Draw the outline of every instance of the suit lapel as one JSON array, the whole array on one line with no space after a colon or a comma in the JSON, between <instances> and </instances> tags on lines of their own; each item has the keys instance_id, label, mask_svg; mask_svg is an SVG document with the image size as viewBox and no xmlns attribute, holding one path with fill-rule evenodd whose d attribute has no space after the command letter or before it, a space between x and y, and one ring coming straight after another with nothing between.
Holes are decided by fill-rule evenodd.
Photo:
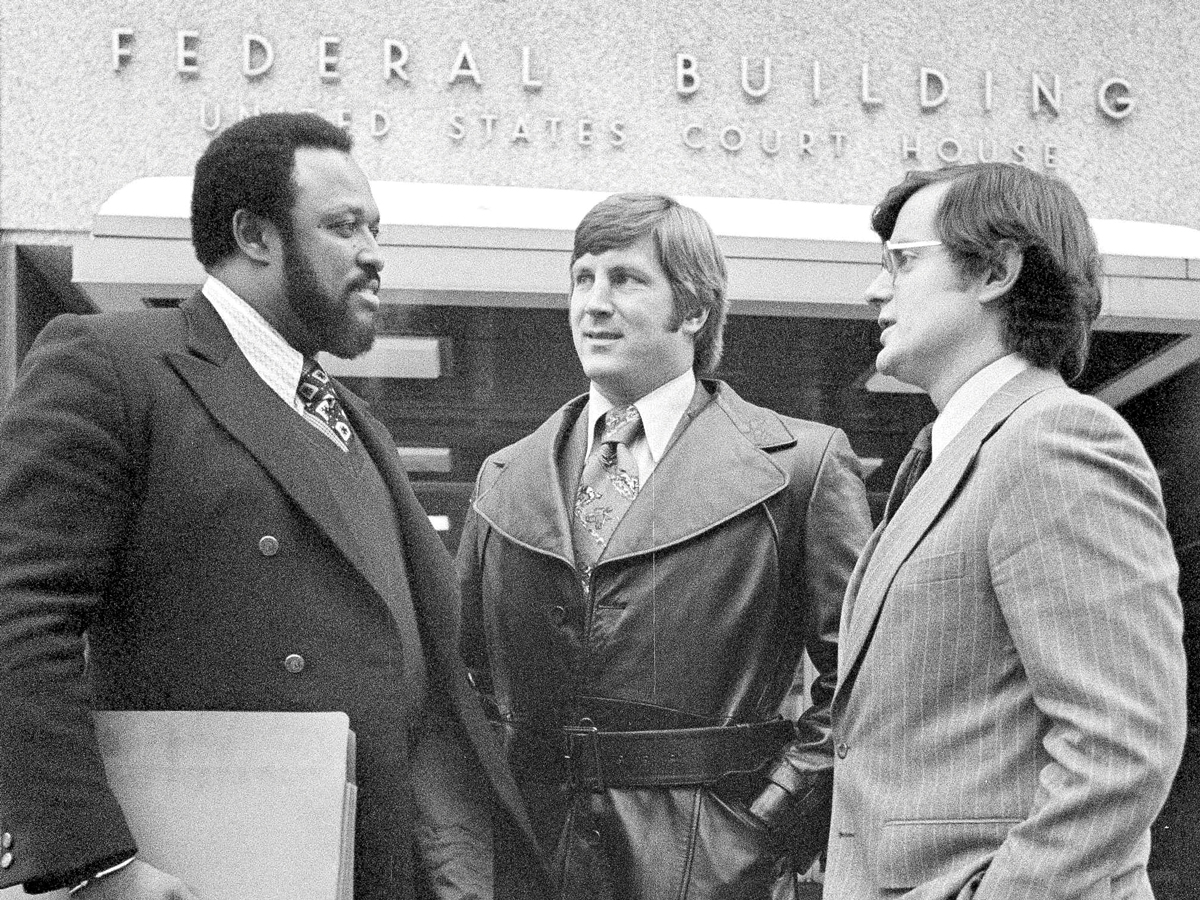
<instances>
[{"instance_id":1,"label":"suit lapel","mask_svg":"<svg viewBox=\"0 0 1200 900\"><path fill-rule=\"evenodd\" d=\"M1019 406L1041 391L1064 385L1058 374L1032 367L1012 379L991 397L942 452L918 482L886 528L877 529L859 560L847 591L846 627L840 650L839 679L845 690L849 689L848 676L866 649L888 592L899 569L949 505L974 467L982 446Z\"/></svg>"},{"instance_id":2,"label":"suit lapel","mask_svg":"<svg viewBox=\"0 0 1200 900\"><path fill-rule=\"evenodd\" d=\"M702 385L671 445L616 528L598 564L649 552L684 541L761 503L787 486L789 477L773 460L767 450L793 445L796 439L773 412L746 404L728 385L717 383L711 396Z\"/></svg>"},{"instance_id":3,"label":"suit lapel","mask_svg":"<svg viewBox=\"0 0 1200 900\"><path fill-rule=\"evenodd\" d=\"M846 682L853 658L849 651L852 642L850 632L852 627L860 625L866 613L858 614L858 601L862 594L861 586L863 577L869 563L873 558L884 529L882 523L875 528L859 556L847 586L843 603L839 633L838 676L839 685ZM861 644L866 639L858 635L855 642Z\"/></svg>"},{"instance_id":4,"label":"suit lapel","mask_svg":"<svg viewBox=\"0 0 1200 900\"><path fill-rule=\"evenodd\" d=\"M398 535L406 565L408 594L415 609L423 647L435 646L444 639L444 624L440 620L447 613L446 604L437 601L454 594L455 584L451 562L442 540L433 529L404 472L392 436L370 412L367 403L334 379L336 390L358 439L376 467L389 493L395 515ZM406 617L394 606L405 599L403 595L394 595L370 577L368 567L356 556L349 557L386 602L398 623ZM439 635L429 634L431 629L437 630Z\"/></svg>"},{"instance_id":5,"label":"suit lapel","mask_svg":"<svg viewBox=\"0 0 1200 900\"><path fill-rule=\"evenodd\" d=\"M482 713L482 708L463 674L459 650L459 618L458 585L454 565L441 537L434 530L401 465L391 433L369 412L368 404L337 383L338 393L353 427L380 472L393 501L399 535L407 567L409 589L432 686L445 691L475 749L476 759L486 770L496 790L533 846L538 841L510 773L493 750L493 734ZM391 609L397 600L384 595Z\"/></svg>"},{"instance_id":6,"label":"suit lapel","mask_svg":"<svg viewBox=\"0 0 1200 900\"><path fill-rule=\"evenodd\" d=\"M168 353L166 361L191 388L197 398L224 430L250 453L283 491L321 528L331 542L382 595L381 587L373 580L334 497L329 490L327 479L318 459L297 447L294 412L265 384L239 350L212 305L199 294L181 307L188 326L188 352Z\"/></svg>"},{"instance_id":7,"label":"suit lapel","mask_svg":"<svg viewBox=\"0 0 1200 900\"><path fill-rule=\"evenodd\" d=\"M486 463L501 470L495 477L491 487L475 499L475 510L492 527L509 539L536 552L556 557L574 567L574 559L569 512L564 498L563 485L578 477L578 472L559 471L563 448L570 439L587 401L587 395L581 395L564 406L532 434Z\"/></svg>"}]
</instances>

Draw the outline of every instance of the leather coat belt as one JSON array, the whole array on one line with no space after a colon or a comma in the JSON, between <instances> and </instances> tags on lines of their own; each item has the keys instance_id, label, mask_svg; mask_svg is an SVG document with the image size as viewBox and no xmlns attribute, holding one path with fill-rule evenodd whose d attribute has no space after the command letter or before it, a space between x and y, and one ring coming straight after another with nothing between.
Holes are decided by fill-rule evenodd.
<instances>
[{"instance_id":1,"label":"leather coat belt","mask_svg":"<svg viewBox=\"0 0 1200 900\"><path fill-rule=\"evenodd\" d=\"M646 731L604 731L584 726L564 726L564 755L573 783L586 790L598 790L609 787L673 786L712 783L729 774L754 772L776 757L784 744L795 735L794 724L785 718L767 722L725 726Z\"/></svg>"}]
</instances>

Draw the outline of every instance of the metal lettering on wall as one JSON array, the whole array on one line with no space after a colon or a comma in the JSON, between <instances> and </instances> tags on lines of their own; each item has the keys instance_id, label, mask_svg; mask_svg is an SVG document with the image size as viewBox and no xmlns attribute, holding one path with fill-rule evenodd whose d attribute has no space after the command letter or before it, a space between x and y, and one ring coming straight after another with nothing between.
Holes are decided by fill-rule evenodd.
<instances>
[{"instance_id":1,"label":"metal lettering on wall","mask_svg":"<svg viewBox=\"0 0 1200 900\"><path fill-rule=\"evenodd\" d=\"M1116 128L1136 111L1138 100L1130 80L1116 75L1098 76L1089 97L1065 89L1057 72L1031 71L1023 82L1000 84L991 68L965 75L922 65L906 93L886 93L873 75L871 62L863 62L852 78L812 60L805 66L803 90L813 106L844 98L846 85L853 83L853 103L870 112L892 106L924 116L935 115L952 100L959 107L988 117L996 108L1022 106L1031 120L1048 121L1094 109L1100 121ZM528 145L537 142L620 149L634 136L624 120L556 115L509 115L452 110L445 117L443 135L450 144L476 139L484 144ZM786 128L743 121L695 117L679 129L677 146L685 153L758 154L770 158L788 155L808 159L827 154L837 159L855 151L857 135L843 129ZM902 160L949 163L1000 160L1056 168L1064 149L1053 142L948 134L933 138L903 131L895 135L895 151ZM454 54L442 61L424 59L418 72L409 42L385 37L378 62L379 84L414 88L422 85L449 90L482 90L488 82L468 40L462 40ZM733 68L683 52L675 53L673 82L662 87L688 105L707 86L735 78L746 104L760 104L779 88L772 56L741 56ZM359 129L381 143L393 135L393 110L369 103L358 109L313 109L345 127ZM249 32L241 36L241 73L248 84L268 77L277 62L274 44L269 37ZM270 110L259 104L204 98L199 111L198 125L212 134L240 117ZM321 34L314 49L314 75L322 84L335 85L342 80L343 45L339 36ZM200 31L177 30L173 68L178 77L190 79L203 75L203 58ZM549 81L535 48L522 46L519 72L508 74L508 82L527 94L540 94ZM133 63L136 55L136 30L122 27L111 32L111 66L117 74ZM840 97L830 87L835 81L844 89Z\"/></svg>"}]
</instances>

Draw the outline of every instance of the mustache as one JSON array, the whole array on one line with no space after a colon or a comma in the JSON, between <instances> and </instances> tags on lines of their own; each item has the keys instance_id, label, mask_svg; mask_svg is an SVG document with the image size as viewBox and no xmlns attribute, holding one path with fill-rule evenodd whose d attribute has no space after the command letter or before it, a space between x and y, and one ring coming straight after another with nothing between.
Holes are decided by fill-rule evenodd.
<instances>
[{"instance_id":1,"label":"mustache","mask_svg":"<svg viewBox=\"0 0 1200 900\"><path fill-rule=\"evenodd\" d=\"M379 288L381 283L379 269L374 266L368 265L362 267L363 272L351 282L351 290L356 290L360 288L371 288L375 290Z\"/></svg>"}]
</instances>

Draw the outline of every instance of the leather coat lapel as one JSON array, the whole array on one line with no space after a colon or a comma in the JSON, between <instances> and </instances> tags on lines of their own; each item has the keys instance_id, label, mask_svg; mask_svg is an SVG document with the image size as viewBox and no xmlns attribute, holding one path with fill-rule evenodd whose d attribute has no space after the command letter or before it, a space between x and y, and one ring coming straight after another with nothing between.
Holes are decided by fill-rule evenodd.
<instances>
[{"instance_id":1,"label":"leather coat lapel","mask_svg":"<svg viewBox=\"0 0 1200 900\"><path fill-rule=\"evenodd\" d=\"M574 555L569 514L563 493L559 467L562 446L569 438L578 418L586 406L588 397L584 394L567 403L532 434L491 458L486 465L501 469L488 488L476 498L474 506L477 513L495 529L509 539L531 550L556 557L574 567ZM515 504L512 498L522 498Z\"/></svg>"},{"instance_id":2,"label":"leather coat lapel","mask_svg":"<svg viewBox=\"0 0 1200 900\"><path fill-rule=\"evenodd\" d=\"M848 676L866 648L888 591L899 569L951 502L961 484L973 469L982 445L1019 406L1041 391L1065 384L1057 374L1033 367L1013 378L988 400L944 450L918 482L886 529L874 534L858 564L847 592L847 601L851 606L840 653L839 676L839 695L849 689Z\"/></svg>"},{"instance_id":3,"label":"leather coat lapel","mask_svg":"<svg viewBox=\"0 0 1200 900\"><path fill-rule=\"evenodd\" d=\"M189 386L218 423L249 452L290 497L322 529L333 544L367 578L366 568L318 461L308 452L297 452L294 424L287 416L294 414L283 405L281 399L263 382L240 351L210 303L199 295L181 306L188 328L188 353L170 353L165 360ZM380 586L371 582L378 592Z\"/></svg>"},{"instance_id":4,"label":"leather coat lapel","mask_svg":"<svg viewBox=\"0 0 1200 900\"><path fill-rule=\"evenodd\" d=\"M774 413L748 405L728 385L716 382L711 398L688 409L693 419L676 438L617 527L598 563L649 552L687 539L745 511L785 488L789 478L765 451L793 445L795 438ZM491 526L514 542L574 565L569 512L563 494L559 465L563 446L588 400L583 394L565 405L533 434L494 457L488 464L503 469L475 502L475 509ZM522 497L520 505L511 502L512 497Z\"/></svg>"},{"instance_id":5,"label":"leather coat lapel","mask_svg":"<svg viewBox=\"0 0 1200 900\"><path fill-rule=\"evenodd\" d=\"M788 486L788 475L773 460L767 450L795 445L795 438L775 413L746 404L732 389L719 381L713 387L711 398L703 387L699 389L708 402L694 403L687 413L694 417L677 436L618 525L598 564L652 551L685 541L755 506Z\"/></svg>"}]
</instances>

